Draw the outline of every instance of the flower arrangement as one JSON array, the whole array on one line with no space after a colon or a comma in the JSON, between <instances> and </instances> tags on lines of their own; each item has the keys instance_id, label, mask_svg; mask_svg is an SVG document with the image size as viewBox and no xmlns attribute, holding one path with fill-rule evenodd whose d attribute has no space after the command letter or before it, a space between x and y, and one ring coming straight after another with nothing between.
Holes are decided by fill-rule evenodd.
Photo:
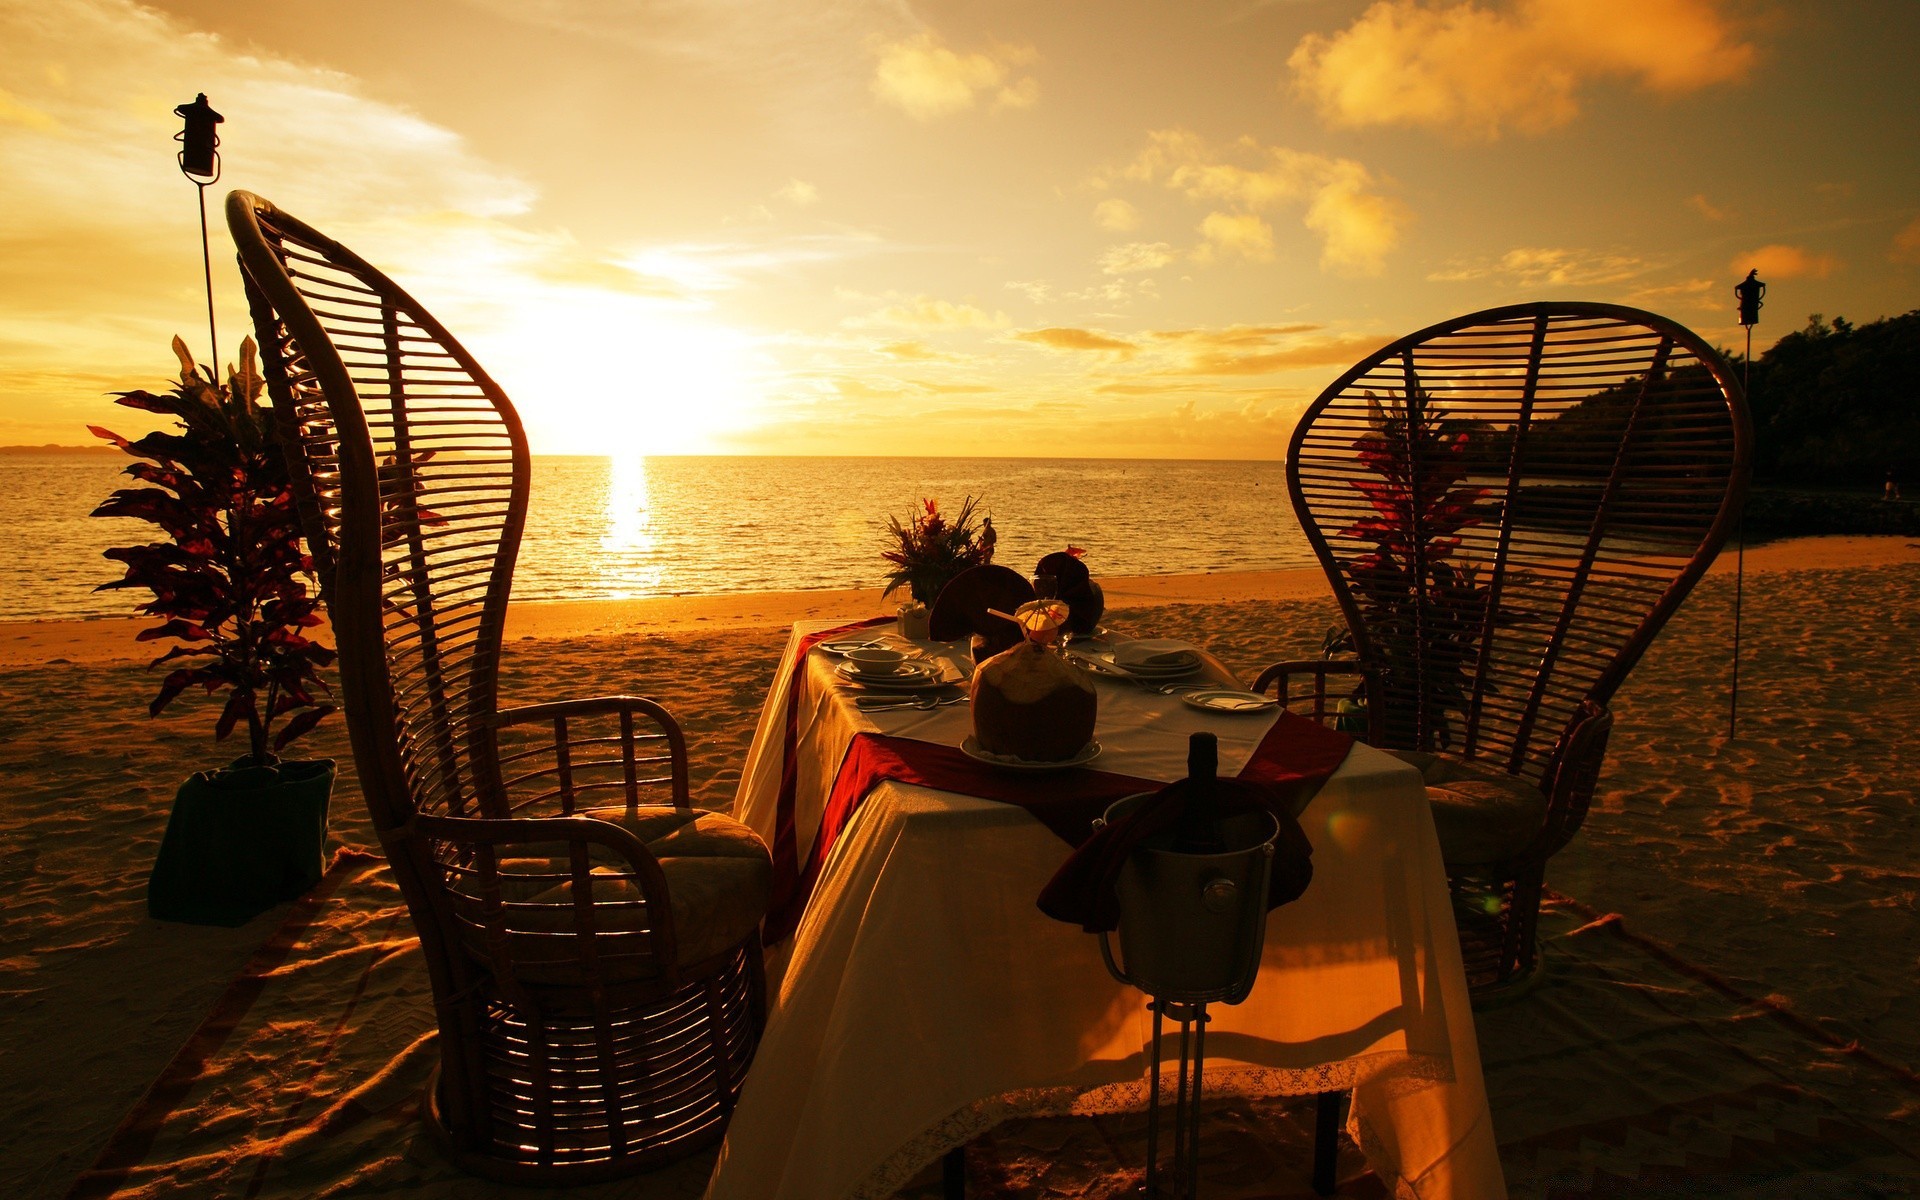
<instances>
[{"instance_id":1,"label":"flower arrangement","mask_svg":"<svg viewBox=\"0 0 1920 1200\"><path fill-rule=\"evenodd\" d=\"M189 687L230 692L214 729L219 741L245 720L252 765L262 765L336 709L319 698L329 692L317 671L334 661L335 652L304 635L321 621L311 558L303 552L293 486L268 413L258 402L263 385L250 338L224 389L216 384L212 369L198 368L179 338L172 345L181 365L179 384L163 395L140 390L116 393L118 405L175 417L176 432L157 431L132 441L97 426L88 429L138 459L124 473L150 486L117 490L91 515L142 519L159 527L167 540L106 550L105 557L125 564L125 576L95 590L145 589L153 595L136 609L163 622L138 634L139 641L179 640L151 666L190 659L167 674L148 712L156 716Z\"/></svg>"},{"instance_id":2,"label":"flower arrangement","mask_svg":"<svg viewBox=\"0 0 1920 1200\"><path fill-rule=\"evenodd\" d=\"M904 523L898 517L889 516L883 558L893 566L886 578L885 595L905 586L915 601L930 605L949 581L968 568L991 562L994 544L975 523L977 500L969 495L951 521L941 512L935 499L924 499L920 510Z\"/></svg>"}]
</instances>

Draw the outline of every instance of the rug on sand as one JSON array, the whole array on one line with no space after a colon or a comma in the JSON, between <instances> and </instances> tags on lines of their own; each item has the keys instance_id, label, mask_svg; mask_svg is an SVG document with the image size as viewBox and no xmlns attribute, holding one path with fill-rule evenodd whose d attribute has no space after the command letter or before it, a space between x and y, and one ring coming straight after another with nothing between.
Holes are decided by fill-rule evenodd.
<instances>
[{"instance_id":1,"label":"rug on sand","mask_svg":"<svg viewBox=\"0 0 1920 1200\"><path fill-rule=\"evenodd\" d=\"M1626 922L1561 898L1543 914L1544 979L1525 997L1478 1015L1481 1046L1506 1177L1513 1197L1862 1198L1920 1195L1920 1079L1908 1068L1830 1033L1764 997L1751 997L1630 930ZM296 904L69 1193L75 1200L189 1194L253 1197L532 1195L462 1176L436 1154L418 1123L418 1095L435 1058L429 992L416 941L382 862L343 852L316 893ZM968 1151L970 1195L1019 1197L1115 1197L1138 1178L1145 1141L1142 1116L1009 1121L978 1140ZM1202 1191L1213 1200L1307 1200L1311 1102L1228 1100L1207 1105L1202 1130ZM554 1194L583 1197L699 1197L712 1162L711 1152L635 1180ZM1353 1149L1343 1143L1341 1196L1385 1195ZM932 1200L941 1193L935 1168L900 1192L904 1200Z\"/></svg>"}]
</instances>

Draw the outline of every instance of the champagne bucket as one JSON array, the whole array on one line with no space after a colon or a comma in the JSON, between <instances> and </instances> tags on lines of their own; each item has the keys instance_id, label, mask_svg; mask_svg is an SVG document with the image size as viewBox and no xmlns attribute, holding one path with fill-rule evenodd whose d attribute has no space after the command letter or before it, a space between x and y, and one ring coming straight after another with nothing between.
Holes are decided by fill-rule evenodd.
<instances>
[{"instance_id":1,"label":"champagne bucket","mask_svg":"<svg viewBox=\"0 0 1920 1200\"><path fill-rule=\"evenodd\" d=\"M1279 825L1268 812L1252 811L1225 817L1218 824L1225 852L1198 854L1173 851L1171 832L1145 839L1132 851L1118 878L1120 964L1115 961L1108 934L1101 933L1102 953L1109 971L1119 980L1161 1000L1188 1004L1239 1003L1249 995L1258 971L1264 939L1271 867ZM1152 795L1148 793L1123 798L1109 807L1102 823L1112 823Z\"/></svg>"}]
</instances>

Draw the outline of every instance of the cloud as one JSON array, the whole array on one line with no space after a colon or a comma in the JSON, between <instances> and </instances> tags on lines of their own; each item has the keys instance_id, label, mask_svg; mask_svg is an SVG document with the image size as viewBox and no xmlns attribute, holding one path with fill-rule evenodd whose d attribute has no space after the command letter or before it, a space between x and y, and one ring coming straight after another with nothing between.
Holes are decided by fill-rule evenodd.
<instances>
[{"instance_id":1,"label":"cloud","mask_svg":"<svg viewBox=\"0 0 1920 1200\"><path fill-rule=\"evenodd\" d=\"M1215 255L1236 255L1252 262L1270 262L1273 258L1274 237L1272 227L1258 215L1251 213L1227 213L1215 211L1208 214L1198 228L1205 242L1195 257L1201 261L1211 261Z\"/></svg>"},{"instance_id":2,"label":"cloud","mask_svg":"<svg viewBox=\"0 0 1920 1200\"><path fill-rule=\"evenodd\" d=\"M767 338L716 319L714 294L761 277L867 251L875 240L856 234L630 247L584 243L563 227L534 222L535 189L522 175L495 164L453 131L374 95L354 77L243 47L131 0L68 0L52 5L0 4L0 88L17 100L0 124L0 311L0 441L73 441L86 421L101 421L104 389L158 383L167 375L167 339L177 331L206 353L197 213L172 158L173 105L204 89L221 113L227 186L258 191L352 248L393 276L460 337L515 398L538 451L601 450L612 440L669 453L711 451L728 430L751 424L763 399ZM215 194L212 200L216 305L224 360L249 328ZM619 346L632 362L616 374L580 347Z\"/></svg>"},{"instance_id":3,"label":"cloud","mask_svg":"<svg viewBox=\"0 0 1920 1200\"><path fill-rule=\"evenodd\" d=\"M1110 247L1100 257L1098 262L1104 274L1115 275L1155 270L1170 264L1176 256L1172 246L1163 242L1150 243L1132 243Z\"/></svg>"},{"instance_id":4,"label":"cloud","mask_svg":"<svg viewBox=\"0 0 1920 1200\"><path fill-rule=\"evenodd\" d=\"M987 95L996 108L1025 108L1038 100L1038 83L1030 76L1015 77L1016 68L1031 64L1037 57L1031 46L996 46L987 52L959 53L945 46L934 32L928 32L881 45L871 85L874 95L918 120L929 120L972 109L980 98Z\"/></svg>"},{"instance_id":5,"label":"cloud","mask_svg":"<svg viewBox=\"0 0 1920 1200\"><path fill-rule=\"evenodd\" d=\"M630 249L616 256L615 263L638 274L671 281L690 294L731 290L742 285L749 276L764 275L800 265L837 260L872 249L878 240L867 234L837 233L776 238L755 242L674 243Z\"/></svg>"},{"instance_id":6,"label":"cloud","mask_svg":"<svg viewBox=\"0 0 1920 1200\"><path fill-rule=\"evenodd\" d=\"M1296 91L1314 105L1329 124L1345 127L1396 125L1427 127L1461 138L1495 139L1508 127L1533 135L1564 125L1578 116L1582 86L1601 79L1629 79L1658 94L1674 95L1745 79L1759 53L1722 13L1720 0L1520 0L1500 9L1472 2L1435 4L1412 0L1378 0L1347 28L1332 35L1308 34L1288 57Z\"/></svg>"},{"instance_id":7,"label":"cloud","mask_svg":"<svg viewBox=\"0 0 1920 1200\"><path fill-rule=\"evenodd\" d=\"M852 328L881 327L922 330L998 329L1011 324L1006 314L997 310L990 313L972 304L957 304L923 295L899 300L863 317L850 318L843 323Z\"/></svg>"},{"instance_id":8,"label":"cloud","mask_svg":"<svg viewBox=\"0 0 1920 1200\"><path fill-rule=\"evenodd\" d=\"M795 178L776 191L775 196L797 207L810 206L819 200L819 192L815 185Z\"/></svg>"},{"instance_id":9,"label":"cloud","mask_svg":"<svg viewBox=\"0 0 1920 1200\"><path fill-rule=\"evenodd\" d=\"M0 88L0 125L12 125L42 132L53 132L59 129L59 123L49 114L25 104L8 91Z\"/></svg>"},{"instance_id":10,"label":"cloud","mask_svg":"<svg viewBox=\"0 0 1920 1200\"><path fill-rule=\"evenodd\" d=\"M1088 329L1052 327L1028 331L1017 332L1012 336L1017 340L1045 346L1053 349L1067 351L1086 351L1115 353L1122 358L1129 358L1138 350L1137 344Z\"/></svg>"},{"instance_id":11,"label":"cloud","mask_svg":"<svg viewBox=\"0 0 1920 1200\"><path fill-rule=\"evenodd\" d=\"M1410 217L1404 205L1385 194L1371 172L1357 161L1298 151L1244 137L1224 147L1214 146L1188 130L1151 131L1146 147L1129 163L1094 180L1104 186L1117 180L1159 184L1198 201L1227 205L1227 211L1215 211L1202 222L1203 261L1228 251L1260 262L1272 258L1275 244L1272 228L1258 214L1301 205L1301 223L1321 240L1321 268L1352 275L1379 274Z\"/></svg>"},{"instance_id":12,"label":"cloud","mask_svg":"<svg viewBox=\"0 0 1920 1200\"><path fill-rule=\"evenodd\" d=\"M1891 261L1905 264L1920 265L1920 217L1917 217L1895 235L1889 255Z\"/></svg>"},{"instance_id":13,"label":"cloud","mask_svg":"<svg viewBox=\"0 0 1920 1200\"><path fill-rule=\"evenodd\" d=\"M1703 217L1710 221L1718 222L1726 219L1728 215L1726 210L1711 203L1704 194L1695 194L1688 199L1687 203Z\"/></svg>"},{"instance_id":14,"label":"cloud","mask_svg":"<svg viewBox=\"0 0 1920 1200\"><path fill-rule=\"evenodd\" d=\"M1632 280L1652 269L1652 264L1636 256L1615 252L1543 247L1523 247L1508 251L1497 259L1453 262L1427 275L1428 282L1465 282L1497 278L1522 287L1568 287L1612 284Z\"/></svg>"},{"instance_id":15,"label":"cloud","mask_svg":"<svg viewBox=\"0 0 1920 1200\"><path fill-rule=\"evenodd\" d=\"M1138 228L1141 219L1137 208L1127 201L1116 197L1104 199L1094 209L1094 221L1100 228L1115 232L1125 232Z\"/></svg>"},{"instance_id":16,"label":"cloud","mask_svg":"<svg viewBox=\"0 0 1920 1200\"><path fill-rule=\"evenodd\" d=\"M1682 304L1694 309L1729 308L1732 304L1730 282L1710 279L1693 279L1662 285L1643 287L1628 294L1627 302L1637 305L1659 305Z\"/></svg>"},{"instance_id":17,"label":"cloud","mask_svg":"<svg viewBox=\"0 0 1920 1200\"><path fill-rule=\"evenodd\" d=\"M1800 247L1778 244L1770 244L1735 257L1728 268L1736 274L1744 275L1747 271L1757 269L1764 279L1826 278L1842 265L1832 254L1810 252Z\"/></svg>"},{"instance_id":18,"label":"cloud","mask_svg":"<svg viewBox=\"0 0 1920 1200\"><path fill-rule=\"evenodd\" d=\"M1154 339L1174 345L1186 354L1176 373L1192 375L1255 376L1313 367L1348 366L1393 340L1379 335L1327 334L1316 325L1234 326L1216 330L1194 329L1154 332Z\"/></svg>"},{"instance_id":19,"label":"cloud","mask_svg":"<svg viewBox=\"0 0 1920 1200\"><path fill-rule=\"evenodd\" d=\"M928 362L956 360L957 356L932 349L922 342L915 340L902 340L875 346L875 352L896 361Z\"/></svg>"}]
</instances>

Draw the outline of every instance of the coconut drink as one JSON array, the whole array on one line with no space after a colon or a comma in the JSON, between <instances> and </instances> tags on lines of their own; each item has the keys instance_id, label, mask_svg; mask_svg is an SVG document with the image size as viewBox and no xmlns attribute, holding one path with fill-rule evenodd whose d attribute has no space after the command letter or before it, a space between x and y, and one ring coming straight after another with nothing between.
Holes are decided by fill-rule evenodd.
<instances>
[{"instance_id":1,"label":"coconut drink","mask_svg":"<svg viewBox=\"0 0 1920 1200\"><path fill-rule=\"evenodd\" d=\"M1053 646L1069 616L1067 605L1057 600L1037 600L1003 616L1017 625L1023 636L1021 642L979 664L971 682L971 709L975 743L984 753L1034 762L1062 762L1078 756L1093 739L1097 714L1097 694L1089 674L1065 660Z\"/></svg>"}]
</instances>

